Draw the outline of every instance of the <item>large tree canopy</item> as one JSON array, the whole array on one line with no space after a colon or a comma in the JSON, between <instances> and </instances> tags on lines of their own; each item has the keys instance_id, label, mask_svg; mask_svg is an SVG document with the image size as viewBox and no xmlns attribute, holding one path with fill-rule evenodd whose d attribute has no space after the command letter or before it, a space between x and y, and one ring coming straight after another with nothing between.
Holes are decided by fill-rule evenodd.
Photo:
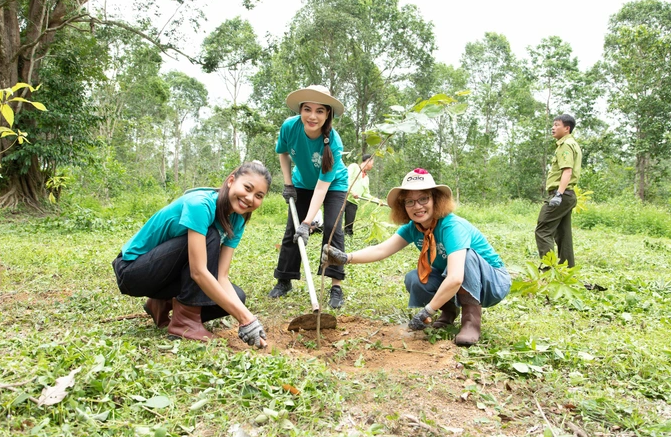
<instances>
[{"instance_id":1,"label":"large tree canopy","mask_svg":"<svg viewBox=\"0 0 671 437\"><path fill-rule=\"evenodd\" d=\"M624 141L634 154L636 159L636 194L642 200L646 198L647 188L653 176L650 172L660 160L671 158L671 139L668 134L671 130L671 3L657 0L644 0L626 4L621 11L611 18L604 46L604 64L609 90L608 96L610 109L617 115L621 124L619 132Z\"/></svg>"},{"instance_id":2,"label":"large tree canopy","mask_svg":"<svg viewBox=\"0 0 671 437\"><path fill-rule=\"evenodd\" d=\"M178 52L190 59L195 57L182 52L171 42L186 12L191 19L200 16L197 8L188 8L176 15L159 31L147 25L147 20L140 19L135 25L110 18L105 10L92 13L83 7L88 0L55 1L51 0L3 0L0 4L0 89L8 88L18 82L36 85L49 79L46 74L64 74L69 80L52 82L59 90L52 89L49 110L60 115L59 128L38 137L41 147L27 143L14 147L11 138L0 138L0 162L4 163L0 171L0 207L13 206L24 203L37 207L45 197L44 181L55 173L55 164L71 162L80 154L77 149L91 143L86 138L90 133L80 123L95 130L95 117L90 117L91 112L86 103L75 103L75 99L84 99L88 83L96 79L91 74L100 60L105 57L104 50L93 56L86 43L96 45L95 30L96 26L114 26L152 43L164 51L170 50ZM17 127L23 131L35 131L36 121L31 117L17 117ZM163 6L151 0L141 4L144 14ZM17 104L12 108L18 114L27 109L25 105ZM68 57L80 65L66 65ZM65 129L72 129L72 135L63 135ZM28 88L24 88L22 97L28 97ZM185 1L179 0L177 10ZM55 142L54 138L62 138L60 143ZM57 41L61 47L54 47ZM68 72L67 68L78 70Z\"/></svg>"},{"instance_id":3,"label":"large tree canopy","mask_svg":"<svg viewBox=\"0 0 671 437\"><path fill-rule=\"evenodd\" d=\"M354 138L349 138L349 144L358 144L363 151L366 147L359 134L376 121L389 106L388 98L393 88L431 71L435 46L431 24L423 20L414 4L400 7L397 0L366 2L355 0L308 0L296 15L283 39L274 46L271 60L254 79L255 97L264 102L263 108L275 115L278 123L289 114L282 103L287 94L295 89L312 84L322 84L329 88L333 95L343 102L348 111L341 123L352 123Z\"/></svg>"}]
</instances>

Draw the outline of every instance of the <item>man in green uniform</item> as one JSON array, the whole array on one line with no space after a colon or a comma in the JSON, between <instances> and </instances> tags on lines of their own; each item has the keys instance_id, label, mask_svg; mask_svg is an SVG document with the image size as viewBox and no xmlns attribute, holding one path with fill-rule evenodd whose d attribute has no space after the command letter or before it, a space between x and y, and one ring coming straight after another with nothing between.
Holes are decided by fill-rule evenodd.
<instances>
[{"instance_id":1,"label":"man in green uniform","mask_svg":"<svg viewBox=\"0 0 671 437\"><path fill-rule=\"evenodd\" d=\"M556 140L557 147L546 182L546 189L550 197L544 203L540 211L535 232L535 236L539 254L541 258L554 249L555 241L558 249L558 255L560 263L567 261L570 268L575 266L573 248L571 222L572 209L578 204L574 189L579 179L581 170L582 152L572 135L576 123L574 118L566 113L553 119L552 135Z\"/></svg>"}]
</instances>

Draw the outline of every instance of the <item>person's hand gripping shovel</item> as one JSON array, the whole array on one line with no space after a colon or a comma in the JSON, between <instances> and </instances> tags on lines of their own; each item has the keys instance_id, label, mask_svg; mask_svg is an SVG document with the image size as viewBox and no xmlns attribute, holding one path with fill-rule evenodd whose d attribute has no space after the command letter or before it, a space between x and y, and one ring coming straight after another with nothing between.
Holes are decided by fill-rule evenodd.
<instances>
[{"instance_id":1,"label":"person's hand gripping shovel","mask_svg":"<svg viewBox=\"0 0 671 437\"><path fill-rule=\"evenodd\" d=\"M298 244L310 297L313 313L302 315L292 320L288 327L288 331L309 330L316 330L319 322L320 328L327 329L332 329L336 327L337 320L333 315L325 313L321 313L319 302L316 295L308 258L305 246L305 242L303 238L299 237L296 242ZM290 211L295 230L299 231L300 225L298 216L293 196L289 200ZM326 269L326 265L323 265L323 269Z\"/></svg>"}]
</instances>

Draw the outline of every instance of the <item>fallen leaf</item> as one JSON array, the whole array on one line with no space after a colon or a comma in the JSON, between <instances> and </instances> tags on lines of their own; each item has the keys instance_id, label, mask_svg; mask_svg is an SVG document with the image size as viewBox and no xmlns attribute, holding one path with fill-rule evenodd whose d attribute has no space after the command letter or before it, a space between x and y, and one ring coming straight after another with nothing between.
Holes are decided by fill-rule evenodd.
<instances>
[{"instance_id":1,"label":"fallen leaf","mask_svg":"<svg viewBox=\"0 0 671 437\"><path fill-rule=\"evenodd\" d=\"M282 387L285 391L289 391L291 394L296 396L300 395L300 390L299 390L291 385L289 384L283 384Z\"/></svg>"},{"instance_id":2,"label":"fallen leaf","mask_svg":"<svg viewBox=\"0 0 671 437\"><path fill-rule=\"evenodd\" d=\"M48 405L53 405L58 403L66 397L67 393L66 389L74 385L75 382L74 375L81 371L81 367L73 370L66 376L57 379L55 384L52 388L48 386L43 389L40 397L39 397L37 406Z\"/></svg>"}]
</instances>

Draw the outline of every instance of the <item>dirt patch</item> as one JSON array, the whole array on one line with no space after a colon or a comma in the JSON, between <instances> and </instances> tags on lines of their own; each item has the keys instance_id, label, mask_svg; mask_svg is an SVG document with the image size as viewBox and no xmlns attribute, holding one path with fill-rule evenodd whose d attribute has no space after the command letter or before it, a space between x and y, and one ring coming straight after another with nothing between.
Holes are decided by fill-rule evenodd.
<instances>
[{"instance_id":1,"label":"dirt patch","mask_svg":"<svg viewBox=\"0 0 671 437\"><path fill-rule=\"evenodd\" d=\"M73 294L73 291L68 289L64 289L60 290L48 290L41 292L30 292L26 291L2 293L0 295L0 303L4 305L17 304L25 305L36 304L40 305L46 302L63 302Z\"/></svg>"},{"instance_id":2,"label":"dirt patch","mask_svg":"<svg viewBox=\"0 0 671 437\"><path fill-rule=\"evenodd\" d=\"M454 355L457 347L451 342L441 341L431 344L427 339L427 335L420 331L409 331L407 326L392 325L377 321L351 316L339 316L336 329L325 329L321 331L321 347L317 349L317 334L315 330L304 330L293 332L287 330L288 323L277 326L266 326L269 345L293 356L307 356L321 358L339 370L356 373L368 370L384 370L392 372L400 371L405 373L415 371L425 372L429 368L444 369L455 366ZM248 349L238 338L236 329L216 331L218 336L228 339L229 347L235 351Z\"/></svg>"},{"instance_id":3,"label":"dirt patch","mask_svg":"<svg viewBox=\"0 0 671 437\"><path fill-rule=\"evenodd\" d=\"M459 348L450 340L440 340L431 345L425 332L408 330L407 325L394 325L353 316L340 316L337 320L337 328L322 330L321 348L316 348L316 331L287 332L288 323L266 326L270 348L278 349L283 355L302 359L315 357L324 360L332 369L345 373L348 379L361 378L367 388L354 398L346 402L339 430L365 429L374 423L382 424L395 435L499 435L504 436L525 435L526 431L512 423L521 417L508 408L499 403L496 408L483 402L483 396L490 395L496 399L512 401L515 396L514 390L505 382L495 382L491 375L467 370L454 358ZM228 339L228 347L234 351L248 350L248 346L237 339L237 328L216 330L217 336ZM383 378L385 382L377 384L375 378Z\"/></svg>"}]
</instances>

